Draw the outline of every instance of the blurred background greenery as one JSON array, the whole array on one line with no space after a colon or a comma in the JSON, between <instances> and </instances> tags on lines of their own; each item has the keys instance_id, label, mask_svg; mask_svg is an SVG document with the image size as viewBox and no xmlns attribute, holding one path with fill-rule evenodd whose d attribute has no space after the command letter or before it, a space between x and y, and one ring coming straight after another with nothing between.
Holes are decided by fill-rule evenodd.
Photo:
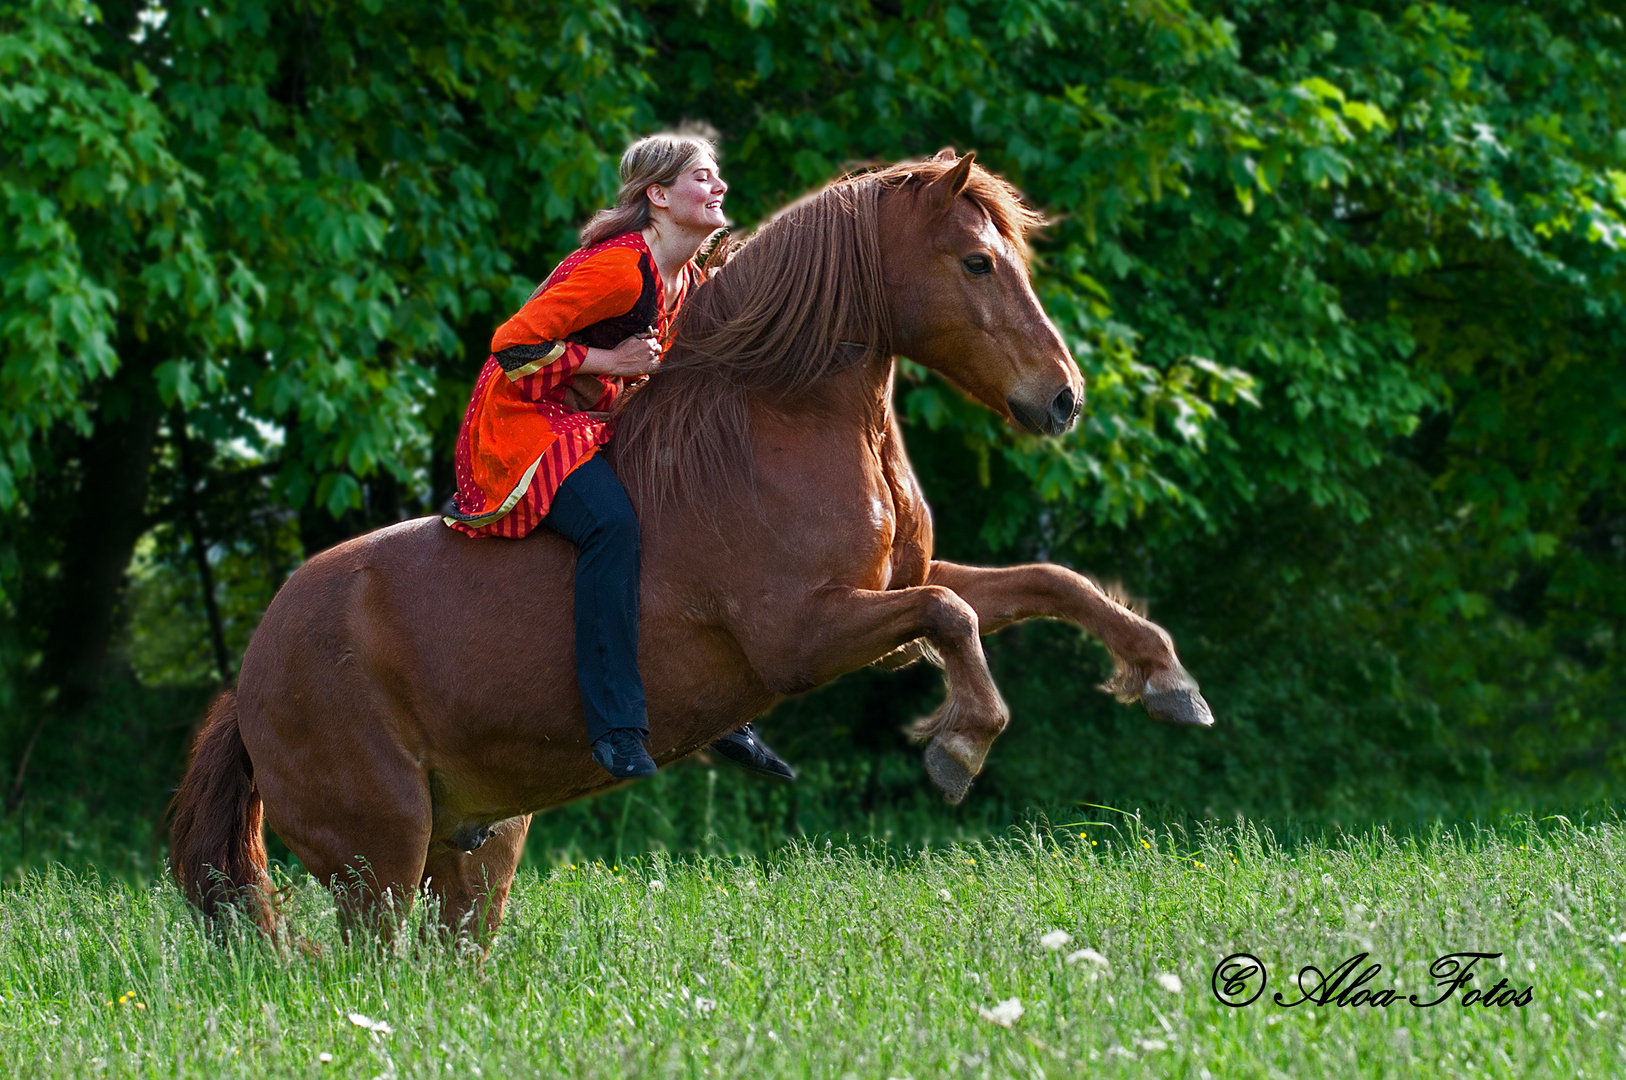
<instances>
[{"instance_id":1,"label":"blurred background greenery","mask_svg":"<svg viewBox=\"0 0 1626 1080\"><path fill-rule=\"evenodd\" d=\"M232 674L262 609L301 559L346 537L436 508L452 491L451 442L492 330L573 245L575 227L614 194L618 152L636 135L685 122L714 126L740 227L851 167L958 147L1012 180L1052 221L1035 247L1036 285L1089 381L1084 424L1063 441L1022 437L906 364L897 401L948 558L976 562L1058 561L1120 584L1170 630L1221 721L1212 731L1165 730L1092 690L1107 668L1098 646L1049 623L990 638L989 656L1015 717L964 807L942 805L901 731L941 693L936 671L862 672L774 711L762 730L804 775L785 787L697 759L633 789L538 818L531 857L608 856L647 848L761 850L793 835L872 835L910 842L986 834L1034 814L1072 821L1096 802L1195 817L1262 815L1331 824L1463 817L1612 800L1626 775L1621 630L1626 611L1626 281L1626 25L1605 0L1431 3L1222 0L554 0L110 2L3 0L0 30L0 873L54 858L144 877L162 866L162 812L206 700Z\"/></svg>"}]
</instances>

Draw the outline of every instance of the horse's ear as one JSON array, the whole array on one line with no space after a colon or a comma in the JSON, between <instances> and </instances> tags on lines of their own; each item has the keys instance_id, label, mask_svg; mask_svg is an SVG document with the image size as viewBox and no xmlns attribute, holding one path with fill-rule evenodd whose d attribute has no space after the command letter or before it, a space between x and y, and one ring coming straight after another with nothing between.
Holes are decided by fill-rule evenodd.
<instances>
[{"instance_id":1,"label":"horse's ear","mask_svg":"<svg viewBox=\"0 0 1626 1080\"><path fill-rule=\"evenodd\" d=\"M955 167L946 172L927 187L925 194L927 205L931 213L938 214L944 213L952 206L954 201L967 185L971 167L974 161L974 152L969 152L957 160Z\"/></svg>"},{"instance_id":2,"label":"horse's ear","mask_svg":"<svg viewBox=\"0 0 1626 1080\"><path fill-rule=\"evenodd\" d=\"M952 146L945 146L936 153L932 160L947 163L954 163L957 159L957 154Z\"/></svg>"}]
</instances>

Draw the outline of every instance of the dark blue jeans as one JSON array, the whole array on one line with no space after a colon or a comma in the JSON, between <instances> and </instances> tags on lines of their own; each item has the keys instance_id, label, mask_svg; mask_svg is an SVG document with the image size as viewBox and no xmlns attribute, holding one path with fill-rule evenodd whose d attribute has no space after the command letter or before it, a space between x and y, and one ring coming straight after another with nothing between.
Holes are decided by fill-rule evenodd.
<instances>
[{"instance_id":1,"label":"dark blue jeans","mask_svg":"<svg viewBox=\"0 0 1626 1080\"><path fill-rule=\"evenodd\" d=\"M578 549L574 590L577 675L590 742L596 742L614 728L631 728L647 733L646 699L637 663L639 614L640 539L637 519L624 489L601 452L571 472L558 489L543 524L571 541Z\"/></svg>"}]
</instances>

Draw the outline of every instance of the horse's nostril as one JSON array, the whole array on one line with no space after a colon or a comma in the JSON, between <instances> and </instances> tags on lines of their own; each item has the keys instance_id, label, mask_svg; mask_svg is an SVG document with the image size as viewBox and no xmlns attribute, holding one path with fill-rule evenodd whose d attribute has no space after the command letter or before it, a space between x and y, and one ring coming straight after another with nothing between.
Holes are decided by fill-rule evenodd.
<instances>
[{"instance_id":1,"label":"horse's nostril","mask_svg":"<svg viewBox=\"0 0 1626 1080\"><path fill-rule=\"evenodd\" d=\"M1079 412L1079 401L1070 386L1065 386L1055 394L1046 405L1025 402L1014 394L1005 399L1012 416L1021 427L1036 434L1059 435L1068 430Z\"/></svg>"},{"instance_id":2,"label":"horse's nostril","mask_svg":"<svg viewBox=\"0 0 1626 1080\"><path fill-rule=\"evenodd\" d=\"M1052 430L1057 433L1064 431L1071 423L1077 414L1077 403L1071 387L1064 386L1053 399L1048 410L1052 425Z\"/></svg>"},{"instance_id":3,"label":"horse's nostril","mask_svg":"<svg viewBox=\"0 0 1626 1080\"><path fill-rule=\"evenodd\" d=\"M1037 407L1026 404L1017 397L1013 395L1006 398L1006 402L1012 416L1022 428L1034 433L1048 433L1048 416Z\"/></svg>"}]
</instances>

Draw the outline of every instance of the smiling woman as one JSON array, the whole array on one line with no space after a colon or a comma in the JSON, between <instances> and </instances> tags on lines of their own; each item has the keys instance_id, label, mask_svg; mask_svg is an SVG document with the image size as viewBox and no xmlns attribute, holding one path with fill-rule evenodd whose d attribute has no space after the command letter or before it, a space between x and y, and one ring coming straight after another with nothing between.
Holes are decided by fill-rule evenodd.
<instances>
[{"instance_id":1,"label":"smiling woman","mask_svg":"<svg viewBox=\"0 0 1626 1080\"><path fill-rule=\"evenodd\" d=\"M654 372L672 319L700 277L691 260L703 241L725 223L720 205L725 191L711 143L694 135L655 135L632 144L620 163L623 184L615 206L597 213L582 232L583 247L563 261L492 338L492 353L478 379L457 444L457 512L448 515L448 524L472 536L522 537L547 520L561 484L590 460L611 434L604 415L626 384Z\"/></svg>"},{"instance_id":2,"label":"smiling woman","mask_svg":"<svg viewBox=\"0 0 1626 1080\"><path fill-rule=\"evenodd\" d=\"M675 315L702 277L693 260L702 243L726 223L721 206L726 190L712 142L692 134L658 134L634 142L620 160L622 183L615 205L596 214L582 232L583 247L562 262L493 337L490 356L476 383L456 447L457 504L444 518L449 526L474 537L524 537L541 524L566 537L578 548L574 603L577 673L594 759L619 780L647 776L657 770L643 743L648 731L646 700L637 662L640 548L637 518L619 480L599 450L612 436L607 414L621 391L656 371ZM716 749L750 768L789 778L791 772L746 729L724 739Z\"/></svg>"}]
</instances>

